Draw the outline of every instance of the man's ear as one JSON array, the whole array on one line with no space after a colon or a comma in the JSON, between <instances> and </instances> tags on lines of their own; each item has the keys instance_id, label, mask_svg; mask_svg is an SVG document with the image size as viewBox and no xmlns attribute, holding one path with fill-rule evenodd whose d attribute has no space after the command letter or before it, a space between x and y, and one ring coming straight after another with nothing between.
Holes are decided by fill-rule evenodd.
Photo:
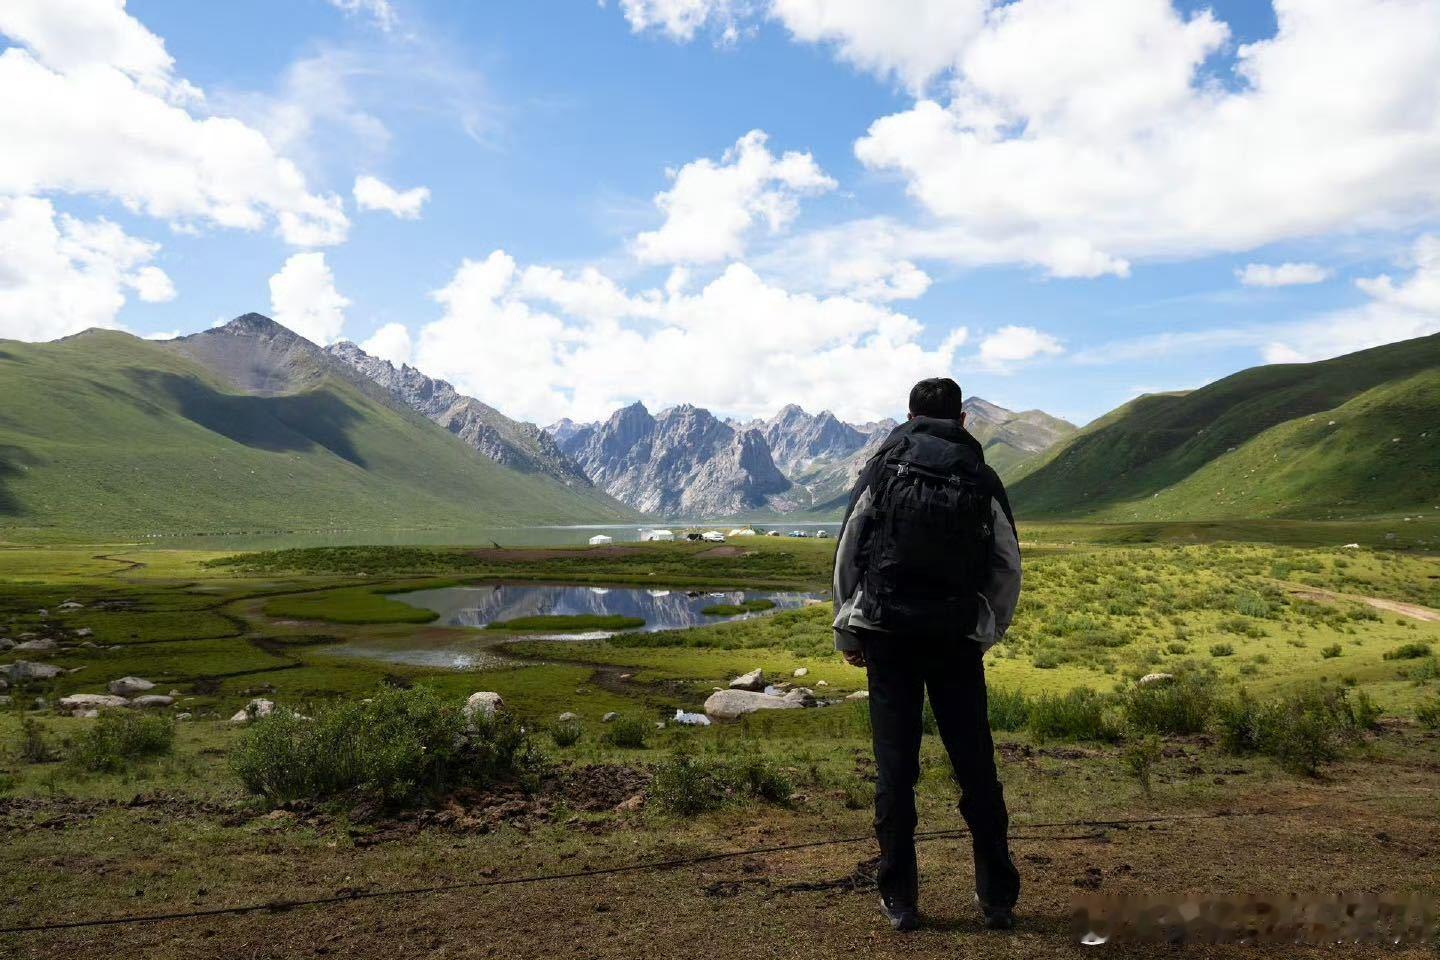
<instances>
[{"instance_id":1,"label":"man's ear","mask_svg":"<svg viewBox=\"0 0 1440 960\"><path fill-rule=\"evenodd\" d=\"M907 414L907 421L915 419L915 415L912 411Z\"/></svg>"},{"instance_id":2,"label":"man's ear","mask_svg":"<svg viewBox=\"0 0 1440 960\"><path fill-rule=\"evenodd\" d=\"M958 419L960 425L964 428L967 418L967 412L962 411Z\"/></svg>"}]
</instances>

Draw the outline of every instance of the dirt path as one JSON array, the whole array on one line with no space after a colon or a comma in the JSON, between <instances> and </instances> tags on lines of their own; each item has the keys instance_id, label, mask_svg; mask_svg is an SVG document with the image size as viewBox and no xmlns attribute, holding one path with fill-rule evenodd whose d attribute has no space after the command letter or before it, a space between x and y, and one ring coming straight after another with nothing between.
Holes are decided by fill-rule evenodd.
<instances>
[{"instance_id":1,"label":"dirt path","mask_svg":"<svg viewBox=\"0 0 1440 960\"><path fill-rule=\"evenodd\" d=\"M1286 588L1292 596L1318 602L1334 602L1346 600L1364 603L1374 608L1425 622L1440 622L1440 611L1419 605L1382 598L1339 593L1312 587L1294 588Z\"/></svg>"}]
</instances>

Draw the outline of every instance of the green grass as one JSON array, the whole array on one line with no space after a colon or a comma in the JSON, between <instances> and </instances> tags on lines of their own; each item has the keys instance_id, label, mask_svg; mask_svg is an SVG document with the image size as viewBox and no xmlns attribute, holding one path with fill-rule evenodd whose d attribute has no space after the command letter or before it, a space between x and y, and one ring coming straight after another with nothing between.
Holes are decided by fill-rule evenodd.
<instances>
[{"instance_id":1,"label":"green grass","mask_svg":"<svg viewBox=\"0 0 1440 960\"><path fill-rule=\"evenodd\" d=\"M280 597L267 602L264 609L267 616L300 620L315 620L343 624L426 623L439 618L437 613L391 599L372 588L355 587L325 591L320 593ZM398 592L405 587L392 588L388 592ZM427 588L439 585L426 583Z\"/></svg>"},{"instance_id":2,"label":"green grass","mask_svg":"<svg viewBox=\"0 0 1440 960\"><path fill-rule=\"evenodd\" d=\"M296 392L273 396L242 395L176 348L114 331L93 331L48 344L0 341L0 394L6 397L5 417L0 420L0 536L93 538L108 533L139 537L165 533L263 532L303 529L454 526L457 515L476 525L628 518L630 511L596 491L576 491L548 478L518 473L488 460L421 415L392 408L320 364L299 371Z\"/></svg>"},{"instance_id":3,"label":"green grass","mask_svg":"<svg viewBox=\"0 0 1440 960\"><path fill-rule=\"evenodd\" d=\"M1431 514L1440 492L1440 448L1432 434L1440 397L1440 334L1314 363L1271 365L1246 370L1191 392L1143 396L1105 416L1047 455L1047 460L1014 485L1010 494L1023 516L1081 516L1117 520L1190 520L1231 517L1353 518L1405 512Z\"/></svg>"},{"instance_id":4,"label":"green grass","mask_svg":"<svg viewBox=\"0 0 1440 960\"><path fill-rule=\"evenodd\" d=\"M732 617L747 613L760 612L772 609L777 605L773 601L766 599L746 600L738 604L716 604L705 607L701 612L707 616Z\"/></svg>"},{"instance_id":5,"label":"green grass","mask_svg":"<svg viewBox=\"0 0 1440 960\"><path fill-rule=\"evenodd\" d=\"M507 620L496 620L487 625L487 629L517 632L557 631L627 630L644 626L644 619L619 615L537 615Z\"/></svg>"}]
</instances>

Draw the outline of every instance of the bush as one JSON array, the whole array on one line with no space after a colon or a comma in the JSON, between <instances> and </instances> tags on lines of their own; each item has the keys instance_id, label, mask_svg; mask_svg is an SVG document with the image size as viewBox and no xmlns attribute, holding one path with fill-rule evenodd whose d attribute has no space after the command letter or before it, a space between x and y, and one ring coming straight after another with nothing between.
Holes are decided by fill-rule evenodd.
<instances>
[{"instance_id":1,"label":"bush","mask_svg":"<svg viewBox=\"0 0 1440 960\"><path fill-rule=\"evenodd\" d=\"M868 809L874 803L874 786L866 781L855 779L846 782L843 789L844 794L843 801L846 808L852 810Z\"/></svg>"},{"instance_id":2,"label":"bush","mask_svg":"<svg viewBox=\"0 0 1440 960\"><path fill-rule=\"evenodd\" d=\"M1235 653L1233 645L1226 643L1218 643L1212 645L1209 650L1211 656L1217 658L1232 656Z\"/></svg>"},{"instance_id":3,"label":"bush","mask_svg":"<svg viewBox=\"0 0 1440 960\"><path fill-rule=\"evenodd\" d=\"M1128 724L1136 730L1146 733L1173 735L1187 735L1203 732L1210 720L1215 708L1214 677L1198 670L1179 674L1173 682L1134 685L1122 693L1120 699L1123 714Z\"/></svg>"},{"instance_id":4,"label":"bush","mask_svg":"<svg viewBox=\"0 0 1440 960\"><path fill-rule=\"evenodd\" d=\"M621 716L612 721L606 733L606 739L612 746L639 749L644 748L651 730L651 724L642 717L628 716Z\"/></svg>"},{"instance_id":5,"label":"bush","mask_svg":"<svg viewBox=\"0 0 1440 960\"><path fill-rule=\"evenodd\" d=\"M1151 795L1153 768L1163 756L1159 739L1153 736L1147 736L1129 744L1124 751L1123 758L1127 772L1139 782L1143 792L1147 797Z\"/></svg>"},{"instance_id":6,"label":"bush","mask_svg":"<svg viewBox=\"0 0 1440 960\"><path fill-rule=\"evenodd\" d=\"M86 771L116 773L125 769L129 761L160 756L171 753L175 735L174 723L168 716L143 714L137 712L108 710L102 712L93 724L72 739L69 760Z\"/></svg>"},{"instance_id":7,"label":"bush","mask_svg":"<svg viewBox=\"0 0 1440 960\"><path fill-rule=\"evenodd\" d=\"M1023 729L1029 720L1030 700L1022 691L997 688L988 691L988 717L992 730L1015 731Z\"/></svg>"},{"instance_id":8,"label":"bush","mask_svg":"<svg viewBox=\"0 0 1440 960\"><path fill-rule=\"evenodd\" d=\"M1411 642L1402 645L1390 651L1386 652L1383 656L1385 660L1421 659L1431 655L1431 648L1429 644L1418 642Z\"/></svg>"},{"instance_id":9,"label":"bush","mask_svg":"<svg viewBox=\"0 0 1440 960\"><path fill-rule=\"evenodd\" d=\"M784 803L792 796L793 784L770 760L758 757L727 760L716 758L701 758L685 753L677 753L657 767L650 789L650 799L664 812L685 816L715 810L732 803L753 798L772 803Z\"/></svg>"},{"instance_id":10,"label":"bush","mask_svg":"<svg viewBox=\"0 0 1440 960\"><path fill-rule=\"evenodd\" d=\"M416 801L465 785L479 786L499 780L525 777L536 771L541 761L518 723L507 713L467 721L459 703L445 700L425 687L407 689L383 689L369 702L348 702L326 707L311 720L283 710L255 722L232 751L230 765L247 789L274 802L330 799L349 794L390 804Z\"/></svg>"},{"instance_id":11,"label":"bush","mask_svg":"<svg viewBox=\"0 0 1440 960\"><path fill-rule=\"evenodd\" d=\"M45 763L55 758L55 752L45 735L44 729L40 723L32 718L25 717L21 721L18 753L21 760L31 764Z\"/></svg>"},{"instance_id":12,"label":"bush","mask_svg":"<svg viewBox=\"0 0 1440 960\"><path fill-rule=\"evenodd\" d=\"M1044 694L1030 701L1028 729L1037 739L1086 740L1099 740L1112 741L1118 739L1119 733L1106 715L1106 700L1093 690L1082 687L1060 696Z\"/></svg>"},{"instance_id":13,"label":"bush","mask_svg":"<svg viewBox=\"0 0 1440 960\"><path fill-rule=\"evenodd\" d=\"M1432 730L1440 729L1440 696L1430 702L1421 704L1417 709L1416 715L1419 723L1426 728Z\"/></svg>"},{"instance_id":14,"label":"bush","mask_svg":"<svg viewBox=\"0 0 1440 960\"><path fill-rule=\"evenodd\" d=\"M1380 712L1364 694L1351 703L1348 690L1313 685L1278 700L1259 702L1243 692L1220 709L1221 746L1228 752L1237 754L1258 753L1270 756L1283 766L1296 772L1315 775L1323 764L1339 758L1345 741L1374 724Z\"/></svg>"},{"instance_id":15,"label":"bush","mask_svg":"<svg viewBox=\"0 0 1440 960\"><path fill-rule=\"evenodd\" d=\"M565 748L573 746L581 739L583 732L583 726L577 721L570 720L559 722L550 729L550 736L557 747Z\"/></svg>"},{"instance_id":16,"label":"bush","mask_svg":"<svg viewBox=\"0 0 1440 960\"><path fill-rule=\"evenodd\" d=\"M1322 648L1321 653L1322 658L1327 659L1338 658L1342 653L1342 648L1340 644L1336 643Z\"/></svg>"}]
</instances>

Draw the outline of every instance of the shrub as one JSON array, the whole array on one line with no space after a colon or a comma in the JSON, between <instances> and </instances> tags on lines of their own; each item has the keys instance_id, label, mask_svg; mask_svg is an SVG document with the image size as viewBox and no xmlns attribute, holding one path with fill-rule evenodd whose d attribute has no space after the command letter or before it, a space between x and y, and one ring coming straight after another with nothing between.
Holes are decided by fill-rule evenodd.
<instances>
[{"instance_id":1,"label":"shrub","mask_svg":"<svg viewBox=\"0 0 1440 960\"><path fill-rule=\"evenodd\" d=\"M1139 782L1143 792L1147 797L1151 795L1153 769L1162 757L1161 745L1157 737L1147 736L1129 744L1124 751L1123 759L1127 772Z\"/></svg>"},{"instance_id":2,"label":"shrub","mask_svg":"<svg viewBox=\"0 0 1440 960\"><path fill-rule=\"evenodd\" d=\"M283 710L255 722L232 751L229 763L247 789L272 801L332 799L346 795L391 804L416 801L464 785L481 785L503 779L523 778L537 770L541 761L514 717L501 713L468 721L459 703L446 700L424 686L406 690L383 689L369 702L346 702L324 708L311 720Z\"/></svg>"},{"instance_id":3,"label":"shrub","mask_svg":"<svg viewBox=\"0 0 1440 960\"><path fill-rule=\"evenodd\" d=\"M784 803L792 796L793 784L770 760L759 757L737 759L701 758L685 753L677 753L657 766L650 790L651 800L663 811L679 815L692 815L717 809L731 803L753 798L773 803Z\"/></svg>"},{"instance_id":4,"label":"shrub","mask_svg":"<svg viewBox=\"0 0 1440 960\"><path fill-rule=\"evenodd\" d=\"M1176 641L1167 643L1166 650L1169 654L1176 655L1182 655L1188 653L1189 647L1184 643Z\"/></svg>"},{"instance_id":5,"label":"shrub","mask_svg":"<svg viewBox=\"0 0 1440 960\"><path fill-rule=\"evenodd\" d=\"M1212 645L1209 650L1211 656L1217 658L1232 656L1235 653L1233 645L1226 643L1218 643Z\"/></svg>"},{"instance_id":6,"label":"shrub","mask_svg":"<svg viewBox=\"0 0 1440 960\"><path fill-rule=\"evenodd\" d=\"M995 688L988 691L988 717L992 730L1015 731L1025 728L1029 718L1030 700L1022 691L1000 688Z\"/></svg>"},{"instance_id":7,"label":"shrub","mask_svg":"<svg viewBox=\"0 0 1440 960\"><path fill-rule=\"evenodd\" d=\"M1342 653L1342 645L1335 643L1322 648L1321 653L1322 658L1327 659L1338 658Z\"/></svg>"},{"instance_id":8,"label":"shrub","mask_svg":"<svg viewBox=\"0 0 1440 960\"><path fill-rule=\"evenodd\" d=\"M40 723L32 718L25 717L21 721L18 751L20 759L31 764L45 763L55 758L55 752L45 735L44 729Z\"/></svg>"},{"instance_id":9,"label":"shrub","mask_svg":"<svg viewBox=\"0 0 1440 960\"><path fill-rule=\"evenodd\" d=\"M630 716L621 716L612 721L606 733L606 739L612 746L639 749L645 747L652 725L642 717Z\"/></svg>"},{"instance_id":10,"label":"shrub","mask_svg":"<svg viewBox=\"0 0 1440 960\"><path fill-rule=\"evenodd\" d=\"M868 809L874 803L874 789L872 784L862 780L849 780L844 786L843 790L844 794L843 801L846 808L852 810Z\"/></svg>"},{"instance_id":11,"label":"shrub","mask_svg":"<svg viewBox=\"0 0 1440 960\"><path fill-rule=\"evenodd\" d=\"M1418 721L1423 727L1433 730L1440 729L1440 696L1429 702L1421 704L1417 709L1416 715Z\"/></svg>"},{"instance_id":12,"label":"shrub","mask_svg":"<svg viewBox=\"0 0 1440 960\"><path fill-rule=\"evenodd\" d=\"M1146 733L1174 735L1185 735L1203 732L1213 714L1215 705L1214 677L1198 671L1190 671L1178 675L1173 682L1134 685L1121 694L1122 711L1128 724L1136 730Z\"/></svg>"},{"instance_id":13,"label":"shrub","mask_svg":"<svg viewBox=\"0 0 1440 960\"><path fill-rule=\"evenodd\" d=\"M1062 695L1044 694L1030 701L1028 721L1028 729L1038 739L1085 740L1118 740L1118 732L1106 716L1106 700L1092 689L1081 687Z\"/></svg>"},{"instance_id":14,"label":"shrub","mask_svg":"<svg viewBox=\"0 0 1440 960\"><path fill-rule=\"evenodd\" d=\"M75 737L71 742L70 761L82 769L94 772L120 772L133 760L162 756L172 751L175 734L174 723L168 716L143 714L137 712L108 710L102 712L93 724Z\"/></svg>"},{"instance_id":15,"label":"shrub","mask_svg":"<svg viewBox=\"0 0 1440 960\"><path fill-rule=\"evenodd\" d=\"M1421 659L1431 655L1431 648L1429 644L1418 642L1409 642L1383 654L1384 660L1396 660Z\"/></svg>"},{"instance_id":16,"label":"shrub","mask_svg":"<svg viewBox=\"0 0 1440 960\"><path fill-rule=\"evenodd\" d=\"M550 730L550 736L557 747L566 748L574 745L580 740L583 733L582 725L577 721L570 720L556 723Z\"/></svg>"},{"instance_id":17,"label":"shrub","mask_svg":"<svg viewBox=\"0 0 1440 960\"><path fill-rule=\"evenodd\" d=\"M1312 685L1278 700L1259 702L1243 692L1220 710L1221 746L1228 752L1239 754L1258 753L1270 756L1288 769L1314 776L1323 764L1339 758L1345 740L1353 738L1362 730L1373 725L1380 712L1366 695L1351 703L1347 689Z\"/></svg>"}]
</instances>

